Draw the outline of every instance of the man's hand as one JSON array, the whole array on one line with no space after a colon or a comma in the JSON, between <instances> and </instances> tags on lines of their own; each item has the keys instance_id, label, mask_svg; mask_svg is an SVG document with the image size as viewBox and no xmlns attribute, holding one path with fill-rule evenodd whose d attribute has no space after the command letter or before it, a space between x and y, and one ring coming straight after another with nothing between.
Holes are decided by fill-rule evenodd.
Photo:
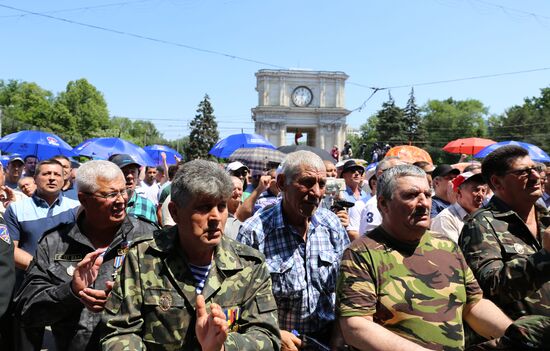
<instances>
[{"instance_id":1,"label":"man's hand","mask_svg":"<svg viewBox=\"0 0 550 351\"><path fill-rule=\"evenodd\" d=\"M107 298L114 284L115 283L111 281L106 281L106 290L99 290L90 288L86 288L79 292L80 300L85 306L89 310L96 313L103 311Z\"/></svg>"},{"instance_id":2,"label":"man's hand","mask_svg":"<svg viewBox=\"0 0 550 351\"><path fill-rule=\"evenodd\" d=\"M210 314L207 314L204 296L200 295L197 295L196 300L196 315L197 319L195 327L196 335L203 351L220 351L224 350L224 343L227 337L227 330L228 328L226 318L220 306L214 303L210 304Z\"/></svg>"},{"instance_id":3,"label":"man's hand","mask_svg":"<svg viewBox=\"0 0 550 351\"><path fill-rule=\"evenodd\" d=\"M71 282L71 288L74 294L81 296L80 293L83 290L87 288L94 283L97 278L99 268L103 261L103 256L100 255L106 250L104 249L99 249L86 255L77 265L75 269L73 274L73 278Z\"/></svg>"},{"instance_id":4,"label":"man's hand","mask_svg":"<svg viewBox=\"0 0 550 351\"><path fill-rule=\"evenodd\" d=\"M259 180L258 185L256 188L259 194L263 192L270 186L271 182L271 176L267 175L262 175Z\"/></svg>"},{"instance_id":5,"label":"man's hand","mask_svg":"<svg viewBox=\"0 0 550 351\"><path fill-rule=\"evenodd\" d=\"M13 189L12 189L7 186L1 186L0 189L0 193L3 192L3 193L0 199L4 207L7 207L10 203L11 202L15 201L16 199Z\"/></svg>"},{"instance_id":6,"label":"man's hand","mask_svg":"<svg viewBox=\"0 0 550 351\"><path fill-rule=\"evenodd\" d=\"M336 214L344 228L347 228L349 225L349 216L347 210L343 209L338 211L337 210Z\"/></svg>"},{"instance_id":7,"label":"man's hand","mask_svg":"<svg viewBox=\"0 0 550 351\"><path fill-rule=\"evenodd\" d=\"M302 346L302 342L298 337L291 333L287 331L283 330L280 331L281 335L281 351L294 351L299 350Z\"/></svg>"},{"instance_id":8,"label":"man's hand","mask_svg":"<svg viewBox=\"0 0 550 351\"><path fill-rule=\"evenodd\" d=\"M160 155L163 162L166 161L166 154L165 152L161 152Z\"/></svg>"}]
</instances>

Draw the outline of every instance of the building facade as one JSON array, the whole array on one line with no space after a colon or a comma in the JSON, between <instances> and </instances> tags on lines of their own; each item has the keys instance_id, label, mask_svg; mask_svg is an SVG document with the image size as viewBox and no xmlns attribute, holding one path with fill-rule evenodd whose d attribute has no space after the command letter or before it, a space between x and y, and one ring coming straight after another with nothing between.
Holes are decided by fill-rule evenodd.
<instances>
[{"instance_id":1,"label":"building facade","mask_svg":"<svg viewBox=\"0 0 550 351\"><path fill-rule=\"evenodd\" d=\"M306 144L329 150L336 144L341 149L346 139L346 117L350 112L345 107L345 82L348 77L344 72L293 70L266 70L256 72L258 99L258 106L252 109L252 116L255 123L255 132L263 136L276 146L287 145L287 133L301 133L307 136Z\"/></svg>"}]
</instances>

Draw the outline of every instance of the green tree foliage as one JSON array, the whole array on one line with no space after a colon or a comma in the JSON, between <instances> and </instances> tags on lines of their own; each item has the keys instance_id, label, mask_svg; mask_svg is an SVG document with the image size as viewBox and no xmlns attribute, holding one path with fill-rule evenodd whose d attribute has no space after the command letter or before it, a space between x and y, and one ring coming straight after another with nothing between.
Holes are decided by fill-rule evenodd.
<instances>
[{"instance_id":1,"label":"green tree foliage","mask_svg":"<svg viewBox=\"0 0 550 351\"><path fill-rule=\"evenodd\" d=\"M516 105L511 107L503 114L499 116L494 116L489 119L490 137L497 141L510 140L523 141L537 145L546 151L550 151L550 88L543 88L539 97L526 98L521 106Z\"/></svg>"},{"instance_id":2,"label":"green tree foliage","mask_svg":"<svg viewBox=\"0 0 550 351\"><path fill-rule=\"evenodd\" d=\"M403 144L408 141L407 132L406 134L407 127L405 123L403 109L397 106L390 93L388 100L382 104L382 108L376 115L378 122L376 126L376 130L380 141L385 143L396 144Z\"/></svg>"},{"instance_id":3,"label":"green tree foliage","mask_svg":"<svg viewBox=\"0 0 550 351\"><path fill-rule=\"evenodd\" d=\"M57 99L58 102L66 107L68 111L76 120L76 129L69 132L79 134L80 139L86 139L98 136L101 130L109 128L109 114L105 100L102 94L92 85L85 79L68 82L66 91L60 93Z\"/></svg>"},{"instance_id":4,"label":"green tree foliage","mask_svg":"<svg viewBox=\"0 0 550 351\"><path fill-rule=\"evenodd\" d=\"M219 139L219 135L213 109L208 94L204 98L200 103L196 112L195 118L190 122L189 127L191 131L189 138L189 143L185 153L188 159L207 158L212 157L207 153Z\"/></svg>"},{"instance_id":5,"label":"green tree foliage","mask_svg":"<svg viewBox=\"0 0 550 351\"><path fill-rule=\"evenodd\" d=\"M471 99L460 101L449 98L443 101L437 100L429 100L423 108L424 118L424 125L428 134L426 150L431 154L435 162L455 162L460 156L447 154L440 149L450 141L460 138L477 137L487 137L487 128L486 121L488 110L481 101Z\"/></svg>"},{"instance_id":6,"label":"green tree foliage","mask_svg":"<svg viewBox=\"0 0 550 351\"><path fill-rule=\"evenodd\" d=\"M408 101L404 110L403 118L405 123L405 131L407 138L409 144L423 144L425 140L426 135L421 114L420 108L416 104L414 93L414 88L411 88Z\"/></svg>"}]
</instances>

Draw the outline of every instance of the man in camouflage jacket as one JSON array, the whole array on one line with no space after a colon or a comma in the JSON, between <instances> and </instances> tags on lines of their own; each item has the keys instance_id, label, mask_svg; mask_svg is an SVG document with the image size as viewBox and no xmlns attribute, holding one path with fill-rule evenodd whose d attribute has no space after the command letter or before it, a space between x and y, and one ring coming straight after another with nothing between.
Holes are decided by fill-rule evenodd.
<instances>
[{"instance_id":1,"label":"man in camouflage jacket","mask_svg":"<svg viewBox=\"0 0 550 351\"><path fill-rule=\"evenodd\" d=\"M483 291L485 296L495 302L512 320L527 315L539 315L550 316L550 215L546 209L534 204L542 194L540 170L530 158L527 151L518 146L507 146L497 149L486 157L482 164L482 173L495 194L487 206L475 213L463 229L459 240L459 244Z\"/></svg>"},{"instance_id":2,"label":"man in camouflage jacket","mask_svg":"<svg viewBox=\"0 0 550 351\"><path fill-rule=\"evenodd\" d=\"M399 165L387 170L379 177L377 185L378 206L382 215L382 224L364 237L354 241L343 255L338 286L338 309L341 328L346 342L357 349L396 350L463 350L465 345L463 325L465 321L477 332L488 339L501 337L512 321L489 300L483 299L481 290L456 244L446 236L428 231L430 224L431 192L424 171L413 165Z\"/></svg>"},{"instance_id":3,"label":"man in camouflage jacket","mask_svg":"<svg viewBox=\"0 0 550 351\"><path fill-rule=\"evenodd\" d=\"M230 177L214 163L202 160L196 160L183 165L172 182L170 212L177 226L155 232L153 240L141 243L130 249L120 276L115 285L105 308L103 319L106 325L102 350L280 350L280 336L277 324L276 304L271 289L271 279L263 256L257 251L223 236L223 231L228 214L226 204L233 187Z\"/></svg>"}]
</instances>

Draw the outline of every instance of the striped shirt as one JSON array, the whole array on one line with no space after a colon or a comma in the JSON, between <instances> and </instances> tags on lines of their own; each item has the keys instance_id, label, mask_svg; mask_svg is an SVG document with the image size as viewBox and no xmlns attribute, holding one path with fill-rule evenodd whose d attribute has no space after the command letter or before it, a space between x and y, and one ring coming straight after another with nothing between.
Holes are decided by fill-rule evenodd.
<instances>
[{"instance_id":1,"label":"striped shirt","mask_svg":"<svg viewBox=\"0 0 550 351\"><path fill-rule=\"evenodd\" d=\"M210 264L206 266L200 266L189 263L188 264L189 268L193 276L196 281L196 290L195 290L197 294L201 294L203 289L211 267L211 264Z\"/></svg>"}]
</instances>

